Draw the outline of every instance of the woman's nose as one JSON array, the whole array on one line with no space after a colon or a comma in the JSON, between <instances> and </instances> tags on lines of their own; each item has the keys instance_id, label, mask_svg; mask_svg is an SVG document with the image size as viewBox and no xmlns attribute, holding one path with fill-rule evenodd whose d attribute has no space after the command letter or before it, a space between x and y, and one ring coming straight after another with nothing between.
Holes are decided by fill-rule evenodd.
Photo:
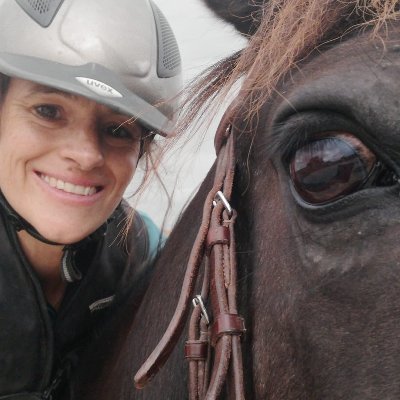
<instances>
[{"instance_id":1,"label":"woman's nose","mask_svg":"<svg viewBox=\"0 0 400 400\"><path fill-rule=\"evenodd\" d=\"M63 157L72 161L82 170L88 171L101 166L104 164L104 157L102 145L98 134L95 129L86 127L87 128L74 129L74 132L66 133L70 136L67 141L68 143L64 145L61 151Z\"/></svg>"}]
</instances>

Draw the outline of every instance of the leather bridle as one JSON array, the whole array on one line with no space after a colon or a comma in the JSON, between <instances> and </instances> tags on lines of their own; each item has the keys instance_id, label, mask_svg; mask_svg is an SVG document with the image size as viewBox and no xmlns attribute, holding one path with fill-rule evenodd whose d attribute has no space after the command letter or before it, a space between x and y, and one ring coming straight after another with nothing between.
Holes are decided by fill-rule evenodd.
<instances>
[{"instance_id":1,"label":"leather bridle","mask_svg":"<svg viewBox=\"0 0 400 400\"><path fill-rule=\"evenodd\" d=\"M190 255L177 307L164 336L135 376L135 384L137 388L143 388L165 363L182 333L192 300L195 306L190 319L188 338L185 345L185 356L189 362L189 400L211 400L218 399L224 387L230 398L245 399L242 358L241 337L245 331L244 320L238 315L236 298L237 282L236 248L235 244L234 225L237 213L231 208L229 203L231 196L235 169L234 138L232 131L231 117L234 113L232 106L221 122L216 134L215 141L217 157L213 187L208 194L204 204L202 221ZM201 294L194 297L196 282L203 259L205 259ZM208 304L211 311L207 312L205 304Z\"/></svg>"}]
</instances>

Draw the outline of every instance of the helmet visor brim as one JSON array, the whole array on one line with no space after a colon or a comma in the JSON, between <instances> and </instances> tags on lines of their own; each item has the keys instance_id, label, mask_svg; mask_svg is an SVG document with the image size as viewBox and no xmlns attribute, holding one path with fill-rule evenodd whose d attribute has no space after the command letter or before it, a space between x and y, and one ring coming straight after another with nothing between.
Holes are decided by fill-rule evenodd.
<instances>
[{"instance_id":1,"label":"helmet visor brim","mask_svg":"<svg viewBox=\"0 0 400 400\"><path fill-rule=\"evenodd\" d=\"M173 123L156 107L130 91L113 72L98 64L92 63L76 66L67 65L32 57L0 52L0 72L11 77L21 78L61 90L86 97L99 103L110 107L138 120L143 126L164 136L168 136L172 134Z\"/></svg>"}]
</instances>

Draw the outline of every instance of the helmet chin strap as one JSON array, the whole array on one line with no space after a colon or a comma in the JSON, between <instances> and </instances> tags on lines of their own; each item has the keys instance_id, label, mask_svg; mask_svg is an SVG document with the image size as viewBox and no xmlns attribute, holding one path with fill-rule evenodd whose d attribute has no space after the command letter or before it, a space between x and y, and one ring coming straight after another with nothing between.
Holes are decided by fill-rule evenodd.
<instances>
[{"instance_id":1,"label":"helmet chin strap","mask_svg":"<svg viewBox=\"0 0 400 400\"><path fill-rule=\"evenodd\" d=\"M8 220L10 222L17 232L24 230L34 238L46 244L53 245L64 246L63 251L60 268L61 275L63 280L70 283L80 280L82 276L75 263L75 255L78 249L85 244L91 241L99 239L105 235L107 231L107 226L108 220L95 231L94 232L78 242L71 244L58 243L50 240L41 235L36 229L16 212L7 201L0 190L0 205L5 212Z\"/></svg>"},{"instance_id":2,"label":"helmet chin strap","mask_svg":"<svg viewBox=\"0 0 400 400\"><path fill-rule=\"evenodd\" d=\"M12 225L13 225L17 232L24 230L30 234L34 238L44 243L51 245L61 245L63 244L49 240L44 237L30 224L19 215L11 206L7 201L4 196L2 192L0 192L0 204L3 209L6 213L7 218Z\"/></svg>"}]
</instances>

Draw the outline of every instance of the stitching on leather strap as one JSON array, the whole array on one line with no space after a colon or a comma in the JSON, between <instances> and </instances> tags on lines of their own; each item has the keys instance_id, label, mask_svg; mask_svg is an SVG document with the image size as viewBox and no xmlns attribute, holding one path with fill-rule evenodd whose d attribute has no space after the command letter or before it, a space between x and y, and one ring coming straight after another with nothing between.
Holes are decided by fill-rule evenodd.
<instances>
[{"instance_id":1,"label":"stitching on leather strap","mask_svg":"<svg viewBox=\"0 0 400 400\"><path fill-rule=\"evenodd\" d=\"M224 226L220 226L218 227L214 227L209 230L207 237L207 250L210 251L213 245L220 244L229 245L230 243L230 232L228 227Z\"/></svg>"},{"instance_id":2,"label":"stitching on leather strap","mask_svg":"<svg viewBox=\"0 0 400 400\"><path fill-rule=\"evenodd\" d=\"M213 185L204 202L202 221L190 255L181 292L175 312L166 331L159 343L139 370L135 376L135 386L141 389L160 369L176 345L186 321L190 301L193 297L201 264L204 258L204 276L200 295L203 302L209 299L210 311L217 318L214 327L214 336L217 343L212 353L208 344L206 360L189 358L189 399L194 400L214 400L219 399L225 385L233 386L232 399L245 400L242 354L240 336L245 332L244 321L237 313L237 273L234 225L236 214L232 208L229 213L225 204L231 199L235 169L235 148L231 122L235 113L232 105L220 124L215 139L217 155ZM202 317L203 311L195 304L189 323L188 342L200 342L209 340L209 328ZM187 351L189 355L203 356L203 344L189 345Z\"/></svg>"},{"instance_id":3,"label":"stitching on leather strap","mask_svg":"<svg viewBox=\"0 0 400 400\"><path fill-rule=\"evenodd\" d=\"M244 319L237 314L230 314L224 313L219 315L213 324L211 330L211 345L214 346L220 337L224 335L236 335L241 336L246 331L245 326Z\"/></svg>"},{"instance_id":4,"label":"stitching on leather strap","mask_svg":"<svg viewBox=\"0 0 400 400\"><path fill-rule=\"evenodd\" d=\"M190 341L186 341L184 350L186 359L195 360L205 360L207 359L208 349L208 342L206 341L196 340L192 340Z\"/></svg>"}]
</instances>

